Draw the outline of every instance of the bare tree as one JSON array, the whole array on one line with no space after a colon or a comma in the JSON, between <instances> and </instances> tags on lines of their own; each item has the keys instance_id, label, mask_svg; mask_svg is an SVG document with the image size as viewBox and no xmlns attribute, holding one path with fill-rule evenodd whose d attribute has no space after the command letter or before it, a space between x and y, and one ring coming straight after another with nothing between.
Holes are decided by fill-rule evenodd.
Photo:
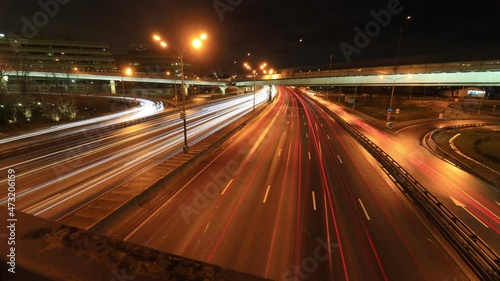
<instances>
[{"instance_id":1,"label":"bare tree","mask_svg":"<svg viewBox=\"0 0 500 281\"><path fill-rule=\"evenodd\" d=\"M58 122L60 121L61 117L60 113L56 110L51 110L50 115L50 117L53 121Z\"/></svg>"},{"instance_id":2,"label":"bare tree","mask_svg":"<svg viewBox=\"0 0 500 281\"><path fill-rule=\"evenodd\" d=\"M20 111L20 107L18 105L14 105L12 108L12 118L10 121L9 119L9 123L13 124L17 124L18 122L18 115Z\"/></svg>"},{"instance_id":3,"label":"bare tree","mask_svg":"<svg viewBox=\"0 0 500 281\"><path fill-rule=\"evenodd\" d=\"M32 107L30 106L26 106L21 109L21 113L25 116L26 120L29 122L32 117L32 112L33 114Z\"/></svg>"},{"instance_id":4,"label":"bare tree","mask_svg":"<svg viewBox=\"0 0 500 281\"><path fill-rule=\"evenodd\" d=\"M77 107L73 105L71 105L68 110L68 116L71 121L75 120L77 117L79 111Z\"/></svg>"},{"instance_id":5,"label":"bare tree","mask_svg":"<svg viewBox=\"0 0 500 281\"><path fill-rule=\"evenodd\" d=\"M57 105L57 109L61 115L59 116L62 118L66 118L70 120L75 120L79 111L78 107L75 104L75 100L71 97L63 97L58 101Z\"/></svg>"},{"instance_id":6,"label":"bare tree","mask_svg":"<svg viewBox=\"0 0 500 281\"><path fill-rule=\"evenodd\" d=\"M57 109L61 114L63 116L67 116L69 113L70 109L73 104L72 100L71 99L61 98L57 104Z\"/></svg>"}]
</instances>

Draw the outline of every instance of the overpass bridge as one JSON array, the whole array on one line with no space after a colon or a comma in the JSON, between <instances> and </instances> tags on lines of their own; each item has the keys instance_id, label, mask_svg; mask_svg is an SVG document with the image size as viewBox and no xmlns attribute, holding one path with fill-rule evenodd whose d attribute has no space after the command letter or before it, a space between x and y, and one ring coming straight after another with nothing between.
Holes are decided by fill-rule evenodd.
<instances>
[{"instance_id":1,"label":"overpass bridge","mask_svg":"<svg viewBox=\"0 0 500 281\"><path fill-rule=\"evenodd\" d=\"M255 85L291 85L314 86L339 85L340 86L387 86L394 85L417 86L500 86L500 59L498 60L459 62L404 65L395 67L390 66L359 68L342 69L323 71L315 71L295 73L285 73L261 76L254 79L247 77L243 79L234 80L233 84L238 87L247 87Z\"/></svg>"},{"instance_id":2,"label":"overpass bridge","mask_svg":"<svg viewBox=\"0 0 500 281\"><path fill-rule=\"evenodd\" d=\"M286 85L319 86L333 85L346 86L388 86L392 85L419 86L500 86L500 59L498 60L457 62L403 65L396 67L392 66L340 69L324 71L315 71L295 73L285 73L230 80L220 79L215 80L205 79L185 79L186 88L191 85L202 86L219 86L224 94L226 89L230 84L239 87L248 87L268 85ZM181 79L164 78L156 76L127 76L120 73L87 73L77 72L27 71L22 75L38 78L47 78L109 81L112 93L116 93L115 83L119 81L139 83L164 84L181 84ZM16 71L7 71L6 76L17 76Z\"/></svg>"},{"instance_id":3,"label":"overpass bridge","mask_svg":"<svg viewBox=\"0 0 500 281\"><path fill-rule=\"evenodd\" d=\"M181 85L181 78L164 78L156 76L133 76L123 75L120 73L98 73L94 72L90 73L86 73L77 71L66 72L48 71L38 71L40 70L31 71L3 70L2 84L8 83L8 77L10 76L14 77L19 76L37 78L54 79L81 80L104 81L109 81L112 94L116 94L116 82L125 82L157 84L172 84ZM228 80L198 79L185 79L185 87L194 86L219 86L224 94L229 82Z\"/></svg>"}]
</instances>

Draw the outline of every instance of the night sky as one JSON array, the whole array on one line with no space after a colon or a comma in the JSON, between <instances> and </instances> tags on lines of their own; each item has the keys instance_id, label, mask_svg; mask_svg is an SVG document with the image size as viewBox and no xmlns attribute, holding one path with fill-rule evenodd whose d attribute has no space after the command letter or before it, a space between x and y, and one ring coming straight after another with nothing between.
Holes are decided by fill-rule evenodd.
<instances>
[{"instance_id":1,"label":"night sky","mask_svg":"<svg viewBox=\"0 0 500 281\"><path fill-rule=\"evenodd\" d=\"M354 46L355 26L363 30L368 22L375 20L370 12L385 9L391 0L285 1L281 0L210 0L154 1L104 0L57 0L69 3L60 5L59 12L38 30L42 34L60 34L67 35L76 40L106 42L111 43L115 53L126 53L129 42L151 43L151 34L156 31L174 42L185 42L188 36L202 30L207 32L210 36L207 46L201 53L190 53L191 58L207 70L224 71L234 67L233 61L237 61L237 68L241 69L242 61L259 62L264 60L277 68L289 67L293 65L294 52L296 65L320 65L329 66L330 54L333 53L333 66L347 62L340 48L341 41ZM379 33L371 39L370 43L351 56L352 61L395 58L400 27L406 16L411 15L412 19L405 22L401 44L401 57L420 57L428 55L439 55L470 59L494 57L500 58L500 25L498 17L500 1L437 1L401 0L402 12L393 16L388 26L381 28ZM36 0L2 0L0 7L0 31L5 33L22 31L24 17L32 21L34 14L42 9ZM247 51L253 53L250 59L246 58ZM303 39L302 44L298 43L299 38ZM56 0L41 0L47 2Z\"/></svg>"}]
</instances>

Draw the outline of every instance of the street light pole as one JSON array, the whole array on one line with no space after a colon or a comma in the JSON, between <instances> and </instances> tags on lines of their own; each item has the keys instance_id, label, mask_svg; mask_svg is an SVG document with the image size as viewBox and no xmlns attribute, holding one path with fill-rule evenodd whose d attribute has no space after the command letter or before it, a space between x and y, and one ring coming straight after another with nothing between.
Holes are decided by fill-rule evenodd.
<instances>
[{"instance_id":1,"label":"street light pole","mask_svg":"<svg viewBox=\"0 0 500 281\"><path fill-rule=\"evenodd\" d=\"M397 52L395 61L394 70L397 71L397 69L399 58L401 42L403 30L404 24L407 20L411 19L411 16L409 16L401 23L399 35L397 48Z\"/></svg>"},{"instance_id":2,"label":"street light pole","mask_svg":"<svg viewBox=\"0 0 500 281\"><path fill-rule=\"evenodd\" d=\"M183 57L183 53L180 54L181 74L181 82L182 100L183 104L182 105L181 119L183 119L184 135L184 143L183 152L187 154L188 152L189 154L189 148L187 140L187 124L185 108L185 87L184 85L185 81L184 72Z\"/></svg>"},{"instance_id":3,"label":"street light pole","mask_svg":"<svg viewBox=\"0 0 500 281\"><path fill-rule=\"evenodd\" d=\"M184 55L188 48L189 44L187 44L181 49L174 45L170 44L177 54L180 60L181 74L181 80L182 102L182 110L180 113L180 117L183 121L183 128L184 140L183 153L187 154L189 153L189 149L187 135L187 118L185 108L185 98L186 92L185 85L184 62ZM192 43L194 48L201 48L202 44L201 40L205 40L208 36L205 34L201 34L199 38L194 39ZM163 48L167 48L167 43L161 39L161 37L157 35L153 36L154 40L158 41ZM174 84L175 86L175 81Z\"/></svg>"},{"instance_id":4,"label":"street light pole","mask_svg":"<svg viewBox=\"0 0 500 281\"><path fill-rule=\"evenodd\" d=\"M297 49L299 45L298 43L302 43L303 41L303 39L299 39L298 42L296 41L293 46L293 64L292 68L295 68L296 64L296 49Z\"/></svg>"},{"instance_id":5,"label":"street light pole","mask_svg":"<svg viewBox=\"0 0 500 281\"><path fill-rule=\"evenodd\" d=\"M403 79L410 78L412 77L410 75L397 78L392 78L381 75L382 76L379 76L381 79L384 78L388 79L392 81L393 81L391 93L389 105L388 112L392 111L392 106L393 98L395 90L395 85L396 81ZM388 122L390 117L390 116L388 113Z\"/></svg>"},{"instance_id":6,"label":"street light pole","mask_svg":"<svg viewBox=\"0 0 500 281\"><path fill-rule=\"evenodd\" d=\"M123 99L125 100L125 90L124 85L123 74L121 78L121 82L122 86Z\"/></svg>"},{"instance_id":7,"label":"street light pole","mask_svg":"<svg viewBox=\"0 0 500 281\"><path fill-rule=\"evenodd\" d=\"M174 72L174 92L175 102L175 106L177 106L178 102L177 88L176 83L176 77Z\"/></svg>"},{"instance_id":8,"label":"street light pole","mask_svg":"<svg viewBox=\"0 0 500 281\"><path fill-rule=\"evenodd\" d=\"M127 68L124 72L127 76L132 76L133 74L133 72L131 68ZM123 94L124 96L123 97L125 101L125 91L123 77L124 77L122 74L122 82ZM133 81L132 83L132 87L133 89ZM132 94L132 89L131 91Z\"/></svg>"},{"instance_id":9,"label":"street light pole","mask_svg":"<svg viewBox=\"0 0 500 281\"><path fill-rule=\"evenodd\" d=\"M253 70L249 63L244 62L243 66L250 71L252 71L253 75L253 112L255 112L256 98L256 77L258 73L258 70L259 68L254 68ZM264 69L268 66L266 62L264 62L264 63L260 65L260 71L261 70L266 74L268 73L266 69ZM269 72L269 74L272 74L274 71L272 68Z\"/></svg>"},{"instance_id":10,"label":"street light pole","mask_svg":"<svg viewBox=\"0 0 500 281\"><path fill-rule=\"evenodd\" d=\"M355 109L356 98L358 86L355 86L355 90L354 97L353 107L351 108Z\"/></svg>"},{"instance_id":11,"label":"street light pole","mask_svg":"<svg viewBox=\"0 0 500 281\"><path fill-rule=\"evenodd\" d=\"M254 72L254 87L253 102L253 112L255 112L255 103L256 87L256 74L257 74L255 70Z\"/></svg>"},{"instance_id":12,"label":"street light pole","mask_svg":"<svg viewBox=\"0 0 500 281\"><path fill-rule=\"evenodd\" d=\"M392 109L392 105L393 97L395 89L395 82L396 80L394 79L390 79L394 81L393 82L391 94L390 99L389 108Z\"/></svg>"}]
</instances>

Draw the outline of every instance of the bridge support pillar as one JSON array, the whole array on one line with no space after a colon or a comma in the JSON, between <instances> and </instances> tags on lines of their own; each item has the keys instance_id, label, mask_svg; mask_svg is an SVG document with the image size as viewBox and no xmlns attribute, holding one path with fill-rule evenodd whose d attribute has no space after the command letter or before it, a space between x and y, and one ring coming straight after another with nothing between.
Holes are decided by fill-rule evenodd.
<instances>
[{"instance_id":1,"label":"bridge support pillar","mask_svg":"<svg viewBox=\"0 0 500 281\"><path fill-rule=\"evenodd\" d=\"M110 83L110 88L111 94L115 95L116 93L116 82L113 80L111 80Z\"/></svg>"},{"instance_id":2,"label":"bridge support pillar","mask_svg":"<svg viewBox=\"0 0 500 281\"><path fill-rule=\"evenodd\" d=\"M225 95L226 93L227 86L219 86L219 87L221 90L222 95Z\"/></svg>"}]
</instances>

